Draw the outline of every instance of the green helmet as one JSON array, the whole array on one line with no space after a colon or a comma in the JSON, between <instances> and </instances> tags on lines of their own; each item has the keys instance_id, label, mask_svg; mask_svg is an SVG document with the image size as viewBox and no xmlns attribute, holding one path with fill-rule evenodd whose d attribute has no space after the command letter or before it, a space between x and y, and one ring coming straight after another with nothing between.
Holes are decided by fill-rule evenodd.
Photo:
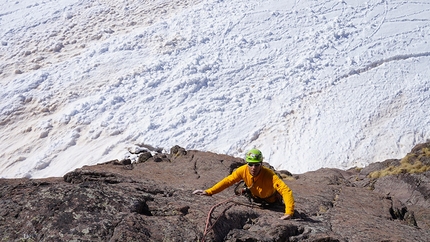
<instances>
[{"instance_id":1,"label":"green helmet","mask_svg":"<svg viewBox=\"0 0 430 242\"><path fill-rule=\"evenodd\" d=\"M261 151L257 149L251 149L251 150L247 152L246 157L246 162L251 163L257 163L262 162L263 158Z\"/></svg>"}]
</instances>

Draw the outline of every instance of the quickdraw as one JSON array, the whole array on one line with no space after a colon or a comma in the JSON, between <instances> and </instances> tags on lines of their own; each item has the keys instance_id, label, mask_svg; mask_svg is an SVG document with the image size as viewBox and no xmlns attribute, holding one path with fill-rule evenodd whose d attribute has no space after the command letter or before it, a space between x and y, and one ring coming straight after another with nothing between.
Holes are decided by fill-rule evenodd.
<instances>
[{"instance_id":1,"label":"quickdraw","mask_svg":"<svg viewBox=\"0 0 430 242\"><path fill-rule=\"evenodd\" d=\"M239 196L243 195L243 196L247 197L248 201L252 204L253 203L257 203L263 205L261 206L268 205L270 204L267 201L267 199L269 199L275 196L278 196L279 193L276 191L269 196L265 198L263 198L257 197L252 194L250 189L251 189L253 185L252 183L251 187L247 187L244 181L240 181L236 186L234 190L236 195ZM276 199L279 200L279 199L280 198Z\"/></svg>"}]
</instances>

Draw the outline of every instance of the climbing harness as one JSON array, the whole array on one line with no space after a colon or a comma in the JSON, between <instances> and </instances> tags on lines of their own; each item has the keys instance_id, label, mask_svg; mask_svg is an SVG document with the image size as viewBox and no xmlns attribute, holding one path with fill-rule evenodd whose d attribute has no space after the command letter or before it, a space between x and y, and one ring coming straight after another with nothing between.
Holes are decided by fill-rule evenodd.
<instances>
[{"instance_id":1,"label":"climbing harness","mask_svg":"<svg viewBox=\"0 0 430 242\"><path fill-rule=\"evenodd\" d=\"M240 196L242 195L246 197L251 204L252 204L252 198L253 198L252 194L249 186L248 188L244 182L245 181L240 181L236 186L234 190L235 194L235 195Z\"/></svg>"},{"instance_id":2,"label":"climbing harness","mask_svg":"<svg viewBox=\"0 0 430 242\"><path fill-rule=\"evenodd\" d=\"M254 183L249 187L248 188L243 180L236 185L236 186L234 190L236 195L239 196L243 195L247 198L250 203L251 204L255 203L260 204L261 207L265 207L270 206L270 203L266 201L271 198L275 196L276 196L276 202L282 202L282 198L278 192L276 191L269 196L264 198L257 197L252 194L250 189L253 187Z\"/></svg>"}]
</instances>

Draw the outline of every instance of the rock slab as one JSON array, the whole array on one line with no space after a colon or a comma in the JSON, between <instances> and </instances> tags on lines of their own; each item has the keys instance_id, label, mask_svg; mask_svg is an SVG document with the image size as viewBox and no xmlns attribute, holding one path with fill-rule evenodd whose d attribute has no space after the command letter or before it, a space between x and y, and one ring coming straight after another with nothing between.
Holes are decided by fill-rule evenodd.
<instances>
[{"instance_id":1,"label":"rock slab","mask_svg":"<svg viewBox=\"0 0 430 242\"><path fill-rule=\"evenodd\" d=\"M169 154L143 152L139 163L131 164L127 161L112 161L93 166L86 166L68 173L64 177L40 179L0 179L0 241L232 241L422 241L430 241L430 171L415 174L405 173L377 178L368 178L371 172L393 164L393 160L374 164L364 169L353 169L346 171L335 169L322 169L302 174L289 174L286 170L279 174L293 191L296 203L296 210L293 220L279 220L283 213L283 207L263 208L250 202L244 197L234 195L234 186L212 197L192 195L192 190L209 188L244 163L243 159L207 152L187 150L175 145ZM430 144L420 144L429 148Z\"/></svg>"}]
</instances>

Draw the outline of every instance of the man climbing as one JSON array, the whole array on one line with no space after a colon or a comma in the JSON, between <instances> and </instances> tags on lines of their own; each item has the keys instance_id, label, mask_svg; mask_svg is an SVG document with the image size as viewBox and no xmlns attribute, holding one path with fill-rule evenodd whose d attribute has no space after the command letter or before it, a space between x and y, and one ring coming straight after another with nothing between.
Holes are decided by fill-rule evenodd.
<instances>
[{"instance_id":1,"label":"man climbing","mask_svg":"<svg viewBox=\"0 0 430 242\"><path fill-rule=\"evenodd\" d=\"M195 190L193 194L210 196L217 193L242 180L244 181L247 191L249 191L253 199L261 200L271 204L278 202L279 196L281 196L285 205L285 214L279 219L291 219L294 213L294 198L291 189L270 169L262 166L263 157L261 151L257 149L251 149L246 155L245 161L246 159L247 164L239 167L228 176L223 179L212 187L206 190Z\"/></svg>"}]
</instances>

